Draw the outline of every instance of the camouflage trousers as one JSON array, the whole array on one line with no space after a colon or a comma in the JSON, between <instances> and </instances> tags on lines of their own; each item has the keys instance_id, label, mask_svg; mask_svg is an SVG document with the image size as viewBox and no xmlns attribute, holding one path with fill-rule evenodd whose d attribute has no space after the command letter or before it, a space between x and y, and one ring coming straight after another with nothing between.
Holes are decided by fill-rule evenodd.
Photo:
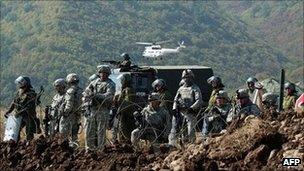
<instances>
[{"instance_id":1,"label":"camouflage trousers","mask_svg":"<svg viewBox=\"0 0 304 171\"><path fill-rule=\"evenodd\" d=\"M183 112L181 112L181 113L183 117L183 125L182 125L180 130L177 130L177 126L178 127L176 118L173 115L172 122L172 127L168 138L169 140L169 144L175 146L177 145L177 140L179 137L181 138L183 142L188 142L192 143L195 142L196 137L195 132L195 127L197 120L195 115L191 113Z\"/></svg>"},{"instance_id":2,"label":"camouflage trousers","mask_svg":"<svg viewBox=\"0 0 304 171\"><path fill-rule=\"evenodd\" d=\"M24 115L26 116L22 116L22 117L21 125L20 132L22 128L25 127L26 133L26 139L28 140L32 140L34 138L34 134L36 133L40 123L38 119L38 118L28 115Z\"/></svg>"},{"instance_id":3,"label":"camouflage trousers","mask_svg":"<svg viewBox=\"0 0 304 171\"><path fill-rule=\"evenodd\" d=\"M130 140L131 136L131 132L136 128L135 123L135 121L133 115L133 111L127 111L125 112L120 114L119 117L119 122L118 126L119 128L118 137L120 141L123 141Z\"/></svg>"},{"instance_id":4,"label":"camouflage trousers","mask_svg":"<svg viewBox=\"0 0 304 171\"><path fill-rule=\"evenodd\" d=\"M78 144L78 134L80 123L80 115L75 115L69 114L71 115L61 117L60 123L59 126L59 131L66 139L71 138L72 143L74 143Z\"/></svg>"},{"instance_id":5,"label":"camouflage trousers","mask_svg":"<svg viewBox=\"0 0 304 171\"><path fill-rule=\"evenodd\" d=\"M110 110L106 108L102 108L98 110L92 110L90 116L86 117L86 132L85 130L86 136L85 141L85 145L87 149L94 149L98 148L99 149L103 148L104 145L106 140L106 132L108 121Z\"/></svg>"},{"instance_id":6,"label":"camouflage trousers","mask_svg":"<svg viewBox=\"0 0 304 171\"><path fill-rule=\"evenodd\" d=\"M59 116L52 116L50 121L49 124L49 135L54 135L59 132L59 128L60 124L59 122L60 118L57 117Z\"/></svg>"}]
</instances>

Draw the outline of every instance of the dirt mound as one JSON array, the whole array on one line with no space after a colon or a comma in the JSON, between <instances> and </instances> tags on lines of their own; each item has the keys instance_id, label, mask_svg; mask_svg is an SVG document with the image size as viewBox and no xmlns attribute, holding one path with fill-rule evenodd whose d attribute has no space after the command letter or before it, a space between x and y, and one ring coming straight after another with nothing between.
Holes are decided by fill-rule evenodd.
<instances>
[{"instance_id":1,"label":"dirt mound","mask_svg":"<svg viewBox=\"0 0 304 171\"><path fill-rule=\"evenodd\" d=\"M83 149L74 149L69 146L68 141L65 141L58 137L50 139L47 139L42 136L40 138L28 144L24 142L20 142L17 144L12 142L0 143L1 153L1 161L0 170L133 170L143 168L150 170L147 166L150 163L161 160L165 157L162 151L156 152L150 149L145 149L140 152L135 152L130 144L119 144L108 146L107 145L103 151L100 150L87 152Z\"/></svg>"},{"instance_id":2,"label":"dirt mound","mask_svg":"<svg viewBox=\"0 0 304 171\"><path fill-rule=\"evenodd\" d=\"M0 170L159 170L163 169L176 170L277 170L282 170L286 169L281 165L283 157L296 157L304 159L304 118L298 116L294 113L282 113L273 117L254 118L250 117L234 121L227 129L226 133L210 137L206 141L195 144L186 145L183 149L177 150L178 149L170 150L166 145L161 145L156 148L146 148L139 151L134 151L130 143L124 143L107 146L102 150L87 152L83 149L76 149L70 148L68 142L63 140L61 137L47 138L41 137L29 143L22 141L17 144L12 142L4 142L0 143ZM303 170L303 162L302 165L292 168L296 170Z\"/></svg>"},{"instance_id":3,"label":"dirt mound","mask_svg":"<svg viewBox=\"0 0 304 171\"><path fill-rule=\"evenodd\" d=\"M303 135L304 125L304 119L294 114L296 113L280 113L277 118L269 117L265 120L260 118L254 118L248 117L243 120L237 120L233 122L227 130L227 132L217 137L209 138L203 143L194 145L190 145L183 150L173 152L167 156L163 163L163 168L169 168L173 170L216 170L220 169L229 170L254 170L258 169L265 170L282 170L287 169L282 166L282 157L292 157L304 159L304 139ZM303 165L292 168L296 170L303 170Z\"/></svg>"}]
</instances>

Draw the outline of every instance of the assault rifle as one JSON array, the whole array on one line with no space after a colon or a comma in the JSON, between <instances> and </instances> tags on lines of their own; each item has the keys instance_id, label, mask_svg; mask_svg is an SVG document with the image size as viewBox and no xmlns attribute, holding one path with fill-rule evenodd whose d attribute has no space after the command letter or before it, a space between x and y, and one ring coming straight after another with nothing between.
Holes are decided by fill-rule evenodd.
<instances>
[{"instance_id":1,"label":"assault rifle","mask_svg":"<svg viewBox=\"0 0 304 171\"><path fill-rule=\"evenodd\" d=\"M49 121L50 123L50 111L51 107L50 106L46 106L45 109L45 115L43 121L45 127L44 128L45 136L48 137L50 132L49 133L50 129L49 131L50 124Z\"/></svg>"},{"instance_id":2,"label":"assault rifle","mask_svg":"<svg viewBox=\"0 0 304 171\"><path fill-rule=\"evenodd\" d=\"M179 132L182 127L183 121L183 116L181 115L180 108L180 104L178 100L176 103L177 107L173 115L174 115L174 116L176 120L176 131ZM179 93L178 98L180 98L180 94Z\"/></svg>"}]
</instances>

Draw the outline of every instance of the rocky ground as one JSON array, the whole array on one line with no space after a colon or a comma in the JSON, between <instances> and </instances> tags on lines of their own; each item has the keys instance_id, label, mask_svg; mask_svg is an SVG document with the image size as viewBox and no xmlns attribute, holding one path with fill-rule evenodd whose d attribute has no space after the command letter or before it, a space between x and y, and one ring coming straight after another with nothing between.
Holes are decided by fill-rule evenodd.
<instances>
[{"instance_id":1,"label":"rocky ground","mask_svg":"<svg viewBox=\"0 0 304 171\"><path fill-rule=\"evenodd\" d=\"M49 138L45 138L42 136L28 144L25 142L14 143L10 142L0 142L0 150L1 159L0 170L122 170L222 170L304 170L303 166L304 152L304 117L293 113L281 113L278 117L268 114L263 115L262 118L253 118L249 117L237 120L231 124L226 133L211 136L206 141L184 146L180 149L170 149L163 145L153 148L145 148L135 152L129 143L106 146L103 151L87 152L83 148L75 149L70 148L68 142L59 137ZM282 166L282 157L294 157L303 159L300 166L288 168Z\"/></svg>"}]
</instances>

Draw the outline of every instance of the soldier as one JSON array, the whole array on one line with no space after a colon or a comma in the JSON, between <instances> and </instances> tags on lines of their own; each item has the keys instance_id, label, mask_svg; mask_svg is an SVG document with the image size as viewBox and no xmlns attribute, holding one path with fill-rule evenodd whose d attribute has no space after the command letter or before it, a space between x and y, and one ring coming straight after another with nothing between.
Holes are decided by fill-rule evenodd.
<instances>
[{"instance_id":1,"label":"soldier","mask_svg":"<svg viewBox=\"0 0 304 171\"><path fill-rule=\"evenodd\" d=\"M208 83L211 84L213 90L210 97L206 111L209 111L216 103L216 96L220 90L223 90L225 86L222 83L221 78L216 76L213 76L208 79L207 80Z\"/></svg>"},{"instance_id":2,"label":"soldier","mask_svg":"<svg viewBox=\"0 0 304 171\"><path fill-rule=\"evenodd\" d=\"M280 97L276 94L272 93L267 93L263 94L262 98L262 102L264 111L268 111L263 113L265 114L270 115L275 118L277 117L279 113L277 112L278 104L278 97Z\"/></svg>"},{"instance_id":3,"label":"soldier","mask_svg":"<svg viewBox=\"0 0 304 171\"><path fill-rule=\"evenodd\" d=\"M166 108L159 105L161 104L160 97L157 93L152 93L148 98L149 103L140 113L135 111L134 116L138 124L138 128L132 131L131 137L131 141L134 146L138 146L139 139L143 139L147 140L154 141L160 140L161 137L167 137L170 131L171 120L170 119L170 115Z\"/></svg>"},{"instance_id":4,"label":"soldier","mask_svg":"<svg viewBox=\"0 0 304 171\"><path fill-rule=\"evenodd\" d=\"M84 98L88 99L92 99L91 110L86 115L86 136L85 143L88 150L96 148L102 148L105 142L106 132L107 125L110 112L111 103L113 99L115 92L115 83L108 77L111 73L110 67L106 65L101 65L97 67L97 71L100 77L90 83L88 87L84 90Z\"/></svg>"},{"instance_id":5,"label":"soldier","mask_svg":"<svg viewBox=\"0 0 304 171\"><path fill-rule=\"evenodd\" d=\"M129 55L127 53L123 53L122 55L121 53L121 57L122 57L125 59L119 63L119 68L121 68L121 71L129 71L131 68L131 63Z\"/></svg>"},{"instance_id":6,"label":"soldier","mask_svg":"<svg viewBox=\"0 0 304 171\"><path fill-rule=\"evenodd\" d=\"M215 106L212 106L207 115L205 115L204 121L204 125L202 131L203 136L205 136L209 133L218 133L225 129L226 125L226 120L228 113L232 107L230 103L230 100L226 91L221 90L216 94L215 99L216 97L216 102Z\"/></svg>"},{"instance_id":7,"label":"soldier","mask_svg":"<svg viewBox=\"0 0 304 171\"><path fill-rule=\"evenodd\" d=\"M90 112L92 103L92 99L90 98L88 97L90 96L85 96L85 92L83 92L82 95L82 111L83 111L85 116L91 115L90 114ZM100 77L96 74L94 74L90 76L89 79L88 83L90 84L91 83L95 80L99 78ZM89 90L84 90L87 91ZM88 93L90 93L89 91Z\"/></svg>"},{"instance_id":8,"label":"soldier","mask_svg":"<svg viewBox=\"0 0 304 171\"><path fill-rule=\"evenodd\" d=\"M61 112L59 111L64 103L64 96L66 92L66 83L65 79L61 78L56 80L55 81L53 84L54 87L57 92L53 98L50 110L50 116L51 114L50 121L50 129L49 131L50 135L54 135L55 133L59 132L59 128L60 118L62 117L63 113L59 113Z\"/></svg>"},{"instance_id":9,"label":"soldier","mask_svg":"<svg viewBox=\"0 0 304 171\"><path fill-rule=\"evenodd\" d=\"M10 106L8 111L4 113L7 118L9 114L14 111L15 118L22 117L20 131L25 125L26 129L26 139L31 141L34 137L34 133L39 133L40 125L39 119L38 119L36 115L37 95L33 89L33 88L28 77L20 76L15 80L15 84L17 85L18 90L13 101Z\"/></svg>"},{"instance_id":10,"label":"soldier","mask_svg":"<svg viewBox=\"0 0 304 171\"><path fill-rule=\"evenodd\" d=\"M134 119L133 114L135 111L135 105L134 107L135 99L135 92L132 86L132 82L131 75L129 74L123 74L120 79L122 87L121 93L119 94L115 105L117 110L119 122L118 128L119 126L119 140L130 140L131 136L131 132L136 128Z\"/></svg>"},{"instance_id":11,"label":"soldier","mask_svg":"<svg viewBox=\"0 0 304 171\"><path fill-rule=\"evenodd\" d=\"M173 104L172 101L173 99L168 89L167 88L165 80L161 79L157 79L152 83L152 87L154 91L155 92L160 96L161 102L160 106L166 107L166 108L169 112L171 116L173 115L172 108Z\"/></svg>"},{"instance_id":12,"label":"soldier","mask_svg":"<svg viewBox=\"0 0 304 171\"><path fill-rule=\"evenodd\" d=\"M263 93L262 100L262 104L263 102L264 109L273 110L277 110L278 106L278 97L280 97L276 94L272 93L265 93L264 95Z\"/></svg>"},{"instance_id":13,"label":"soldier","mask_svg":"<svg viewBox=\"0 0 304 171\"><path fill-rule=\"evenodd\" d=\"M283 102L283 110L285 111L289 110L294 109L297 98L298 98L296 89L295 88L295 84L288 82L284 84L284 86L286 94L285 94Z\"/></svg>"},{"instance_id":14,"label":"soldier","mask_svg":"<svg viewBox=\"0 0 304 171\"><path fill-rule=\"evenodd\" d=\"M233 119L234 119L241 116L246 116L250 115L259 116L261 112L258 106L251 101L249 97L249 95L246 89L240 89L236 91L237 95L236 97L237 101L237 103L229 112L227 119L226 118L227 123L231 123Z\"/></svg>"},{"instance_id":15,"label":"soldier","mask_svg":"<svg viewBox=\"0 0 304 171\"><path fill-rule=\"evenodd\" d=\"M82 89L78 87L79 82L79 78L77 74L73 73L67 75L66 80L68 87L68 88L64 96L64 103L61 108L60 113L64 113L60 121L60 126L59 130L61 134L62 134L67 138L71 138L72 147L73 146L77 144L78 144L78 132L80 124L81 114L81 96Z\"/></svg>"},{"instance_id":16,"label":"soldier","mask_svg":"<svg viewBox=\"0 0 304 171\"><path fill-rule=\"evenodd\" d=\"M185 141L194 142L196 138L195 134L196 116L197 113L200 109L202 105L202 97L201 92L199 88L194 82L194 75L192 71L188 69L187 69L182 72L182 78L184 81L183 85L179 88L174 99L173 108L174 114L172 120L172 126L171 131L169 137L169 144L173 146L176 146L177 137L177 133L181 132L183 135L182 139ZM181 127L184 119L187 124L187 131L186 129L180 130L179 127Z\"/></svg>"},{"instance_id":17,"label":"soldier","mask_svg":"<svg viewBox=\"0 0 304 171\"><path fill-rule=\"evenodd\" d=\"M259 83L257 79L253 77L249 77L246 82L247 83L249 96L251 101L259 107L262 112L263 108L262 101L262 96L265 92L265 90L263 88L262 84Z\"/></svg>"}]
</instances>

